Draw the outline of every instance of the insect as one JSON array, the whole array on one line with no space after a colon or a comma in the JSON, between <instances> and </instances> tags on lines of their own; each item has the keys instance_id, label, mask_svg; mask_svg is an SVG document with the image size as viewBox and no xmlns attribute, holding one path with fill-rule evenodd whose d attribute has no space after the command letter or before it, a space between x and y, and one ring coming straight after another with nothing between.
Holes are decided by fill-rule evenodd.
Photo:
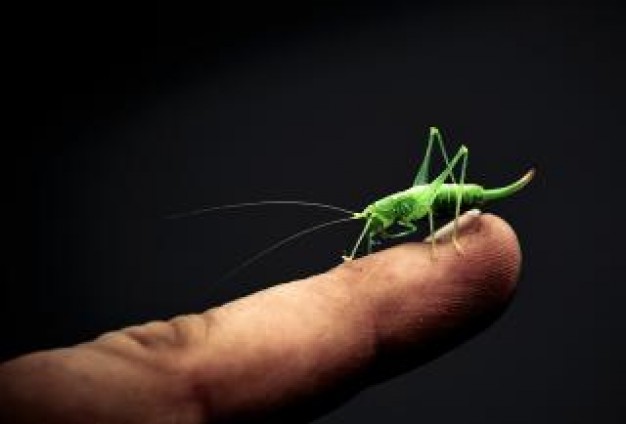
<instances>
[{"instance_id":1,"label":"insect","mask_svg":"<svg viewBox=\"0 0 626 424\"><path fill-rule=\"evenodd\" d=\"M431 246L434 253L436 240L434 234L435 217L443 215L454 215L454 224L452 235L452 241L458 252L462 254L462 248L458 240L458 220L461 211L479 206L492 201L508 197L520 190L530 182L534 175L534 169L530 170L520 179L506 186L488 189L476 184L470 184L465 182L469 151L466 146L461 146L451 159L448 154L440 131L435 127L431 127L424 156L411 186L407 189L383 197L366 206L360 213L336 206L321 203L293 200L274 200L233 204L204 208L180 214L171 215L170 218L201 214L210 211L268 205L293 205L324 208L348 214L349 217L328 222L303 230L284 239L255 255L227 274L228 277L279 247L304 235L333 225L354 220L365 220L364 227L350 253L343 256L343 260L352 260L358 253L361 246L365 241L367 253L371 253L375 245L387 239L395 239L408 236L417 231L417 222L428 218ZM432 153L436 144L444 160L445 167L435 178L429 181ZM460 168L459 175L455 178L454 171L456 167ZM393 232L397 227L399 231Z\"/></svg>"},{"instance_id":2,"label":"insect","mask_svg":"<svg viewBox=\"0 0 626 424\"><path fill-rule=\"evenodd\" d=\"M371 252L378 239L392 239L410 235L418 229L414 222L428 217L433 252L436 238L432 236L434 232L434 217L438 215L454 213L454 227L452 240L457 251L463 252L458 240L458 220L461 210L470 209L488 202L510 196L528 184L534 175L534 169L530 170L519 180L507 186L487 190L478 184L465 184L465 178L469 152L466 146L462 146L450 160L446 150L441 133L436 127L431 127L426 152L411 187L402 191L388 195L370 204L361 212L354 214L353 219L365 219L366 223L351 253L343 257L345 261L353 259L364 239L367 238L367 252ZM435 178L428 183L432 150L436 142L445 162L445 169ZM460 174L457 181L452 171L460 161ZM393 226L402 227L401 231L393 233L389 231ZM452 182L446 183L449 178Z\"/></svg>"}]
</instances>

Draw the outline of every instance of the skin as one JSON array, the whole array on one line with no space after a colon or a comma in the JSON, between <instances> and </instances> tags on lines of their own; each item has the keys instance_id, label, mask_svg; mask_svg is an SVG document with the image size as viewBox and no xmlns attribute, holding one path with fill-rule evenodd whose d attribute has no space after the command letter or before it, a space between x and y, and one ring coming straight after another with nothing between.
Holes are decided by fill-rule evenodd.
<instances>
[{"instance_id":1,"label":"skin","mask_svg":"<svg viewBox=\"0 0 626 424\"><path fill-rule=\"evenodd\" d=\"M23 423L167 423L186 424L289 420L293 422L318 416L367 386L423 364L477 333L500 315L512 297L520 269L521 254L515 233L503 220L491 215L481 215L459 233L464 253L460 256L451 243L439 243L434 260L428 243L407 243L340 265L324 273L273 287L199 314L183 315L167 321L157 321L108 333L82 345L24 355L0 366L0 422Z\"/></svg>"}]
</instances>

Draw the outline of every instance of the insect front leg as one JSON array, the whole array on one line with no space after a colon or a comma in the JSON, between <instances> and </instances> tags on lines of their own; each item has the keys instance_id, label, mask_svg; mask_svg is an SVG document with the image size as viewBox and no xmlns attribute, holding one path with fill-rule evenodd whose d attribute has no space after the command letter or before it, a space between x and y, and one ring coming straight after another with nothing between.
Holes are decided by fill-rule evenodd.
<instances>
[{"instance_id":1,"label":"insect front leg","mask_svg":"<svg viewBox=\"0 0 626 424\"><path fill-rule=\"evenodd\" d=\"M350 254L351 255L346 255L342 256L343 261L348 261L353 260L355 256L361 243L366 235L368 236L368 249L370 248L371 238L374 233L370 230L370 226L373 220L368 219L355 245Z\"/></svg>"}]
</instances>

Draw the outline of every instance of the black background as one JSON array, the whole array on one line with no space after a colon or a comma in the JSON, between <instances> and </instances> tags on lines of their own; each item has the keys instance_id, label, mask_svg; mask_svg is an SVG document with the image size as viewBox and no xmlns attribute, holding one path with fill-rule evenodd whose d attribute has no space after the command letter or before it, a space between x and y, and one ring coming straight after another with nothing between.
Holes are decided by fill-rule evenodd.
<instances>
[{"instance_id":1,"label":"black background","mask_svg":"<svg viewBox=\"0 0 626 424\"><path fill-rule=\"evenodd\" d=\"M359 228L351 225L311 236L279 251L220 285L210 284L256 251L302 227L337 217L331 213L285 207L171 220L161 218L169 213L209 205L264 199L291 198L327 202L357 209L378 197L406 187L412 180L430 124L442 128L452 150L464 143L470 147L469 180L487 185L504 184L536 165L539 176L526 191L489 209L507 218L517 230L524 249L524 268L518 296L505 316L481 336L417 371L368 390L318 422L479 423L615 423L626 422L624 316L623 160L626 107L626 15L616 2L490 2L316 1L208 2L201 7L175 3L103 3L11 6L3 12L3 142L4 257L1 310L2 357L83 341L107 330L204 308L281 281L317 272L335 264L343 250L352 244Z\"/></svg>"}]
</instances>

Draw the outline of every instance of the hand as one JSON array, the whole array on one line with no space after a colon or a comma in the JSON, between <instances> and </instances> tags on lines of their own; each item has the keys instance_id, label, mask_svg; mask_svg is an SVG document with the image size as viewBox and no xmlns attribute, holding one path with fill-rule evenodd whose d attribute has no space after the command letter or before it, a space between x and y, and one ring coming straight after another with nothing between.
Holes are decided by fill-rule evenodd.
<instances>
[{"instance_id":1,"label":"hand","mask_svg":"<svg viewBox=\"0 0 626 424\"><path fill-rule=\"evenodd\" d=\"M462 256L449 243L439 243L433 259L429 244L406 243L341 265L317 276L279 285L199 314L180 316L166 322L153 322L108 333L93 341L73 347L30 354L0 365L0 421L15 423L164 423L193 424L248 420L256 422L313 418L368 385L420 365L448 350L492 322L502 312L512 295L519 272L521 255L515 234L505 222L491 215L480 215L461 231Z\"/></svg>"}]
</instances>

